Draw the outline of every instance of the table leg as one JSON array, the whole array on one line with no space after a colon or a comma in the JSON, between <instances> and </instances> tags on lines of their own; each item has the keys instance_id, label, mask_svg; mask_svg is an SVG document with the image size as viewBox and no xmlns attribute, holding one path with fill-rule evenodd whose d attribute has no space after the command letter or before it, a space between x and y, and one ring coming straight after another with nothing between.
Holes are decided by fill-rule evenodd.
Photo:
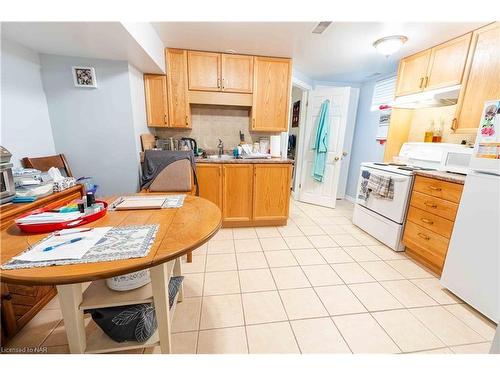
<instances>
[{"instance_id":1,"label":"table leg","mask_svg":"<svg viewBox=\"0 0 500 375\"><path fill-rule=\"evenodd\" d=\"M186 262L188 263L192 263L192 252L188 252L186 256Z\"/></svg>"},{"instance_id":2,"label":"table leg","mask_svg":"<svg viewBox=\"0 0 500 375\"><path fill-rule=\"evenodd\" d=\"M182 264L181 266L182 260L181 262L181 257L180 257L176 259L175 260L173 272L173 276L182 276ZM177 300L178 302L182 302L183 298L183 283L182 283L178 292L178 298Z\"/></svg>"},{"instance_id":3,"label":"table leg","mask_svg":"<svg viewBox=\"0 0 500 375\"><path fill-rule=\"evenodd\" d=\"M167 354L171 353L171 338L170 334L171 330L168 287L169 279L167 263L164 263L157 266L150 268L151 282L152 285L153 299L157 321L161 353L163 354Z\"/></svg>"},{"instance_id":4,"label":"table leg","mask_svg":"<svg viewBox=\"0 0 500 375\"><path fill-rule=\"evenodd\" d=\"M60 285L57 286L58 295L68 341L70 353L75 354L80 354L85 352L86 346L86 337L83 313L79 308L82 301L83 288L81 283L76 284Z\"/></svg>"}]
</instances>

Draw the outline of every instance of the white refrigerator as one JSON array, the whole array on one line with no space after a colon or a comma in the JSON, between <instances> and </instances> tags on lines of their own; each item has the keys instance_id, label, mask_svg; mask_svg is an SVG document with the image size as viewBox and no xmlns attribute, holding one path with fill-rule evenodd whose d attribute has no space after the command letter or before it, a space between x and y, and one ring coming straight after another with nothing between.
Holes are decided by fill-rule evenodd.
<instances>
[{"instance_id":1,"label":"white refrigerator","mask_svg":"<svg viewBox=\"0 0 500 375\"><path fill-rule=\"evenodd\" d=\"M479 127L474 150L457 214L441 279L441 285L448 289L494 322L500 321L500 192L500 100L486 102Z\"/></svg>"}]
</instances>

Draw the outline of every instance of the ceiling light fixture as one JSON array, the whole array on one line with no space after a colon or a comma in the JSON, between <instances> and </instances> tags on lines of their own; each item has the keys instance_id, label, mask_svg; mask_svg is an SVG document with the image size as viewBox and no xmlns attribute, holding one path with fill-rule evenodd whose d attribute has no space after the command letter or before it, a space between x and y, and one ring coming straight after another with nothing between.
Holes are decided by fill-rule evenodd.
<instances>
[{"instance_id":1,"label":"ceiling light fixture","mask_svg":"<svg viewBox=\"0 0 500 375\"><path fill-rule=\"evenodd\" d=\"M398 35L393 35L376 40L373 44L377 51L387 57L393 54L399 50L408 39L406 36Z\"/></svg>"}]
</instances>

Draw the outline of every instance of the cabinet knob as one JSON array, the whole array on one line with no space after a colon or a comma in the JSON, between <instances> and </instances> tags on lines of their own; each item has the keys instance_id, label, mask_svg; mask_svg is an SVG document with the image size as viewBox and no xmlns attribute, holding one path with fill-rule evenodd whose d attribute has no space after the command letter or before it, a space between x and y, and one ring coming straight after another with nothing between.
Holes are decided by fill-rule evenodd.
<instances>
[{"instance_id":1,"label":"cabinet knob","mask_svg":"<svg viewBox=\"0 0 500 375\"><path fill-rule=\"evenodd\" d=\"M451 128L452 131L455 131L458 127L458 123L457 118L453 118Z\"/></svg>"},{"instance_id":2,"label":"cabinet knob","mask_svg":"<svg viewBox=\"0 0 500 375\"><path fill-rule=\"evenodd\" d=\"M425 218L421 218L421 221L428 224L433 225L434 222L432 220Z\"/></svg>"},{"instance_id":3,"label":"cabinet knob","mask_svg":"<svg viewBox=\"0 0 500 375\"><path fill-rule=\"evenodd\" d=\"M418 236L428 241L429 239L430 241L430 237L429 236L422 233L418 233Z\"/></svg>"},{"instance_id":4,"label":"cabinet knob","mask_svg":"<svg viewBox=\"0 0 500 375\"><path fill-rule=\"evenodd\" d=\"M442 189L438 187L431 185L429 185L429 189L432 190L437 191L441 191Z\"/></svg>"},{"instance_id":5,"label":"cabinet knob","mask_svg":"<svg viewBox=\"0 0 500 375\"><path fill-rule=\"evenodd\" d=\"M437 205L429 202L424 202L424 204L428 207L433 208L437 208Z\"/></svg>"},{"instance_id":6,"label":"cabinet knob","mask_svg":"<svg viewBox=\"0 0 500 375\"><path fill-rule=\"evenodd\" d=\"M424 77L421 77L420 80L419 88L423 88Z\"/></svg>"}]
</instances>

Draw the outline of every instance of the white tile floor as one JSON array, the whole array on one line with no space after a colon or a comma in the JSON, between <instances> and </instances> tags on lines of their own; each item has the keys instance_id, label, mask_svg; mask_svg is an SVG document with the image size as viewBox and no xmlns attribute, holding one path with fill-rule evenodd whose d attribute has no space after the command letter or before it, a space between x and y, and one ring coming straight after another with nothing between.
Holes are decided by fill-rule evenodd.
<instances>
[{"instance_id":1,"label":"white tile floor","mask_svg":"<svg viewBox=\"0 0 500 375\"><path fill-rule=\"evenodd\" d=\"M173 325L173 349L175 353L470 353L488 353L496 326L440 286L438 279L402 254L394 252L381 244L351 223L352 204L341 200L335 210L292 201L288 226L282 227L222 229L210 242L193 252L193 264L183 264L185 300L177 306ZM7 346L48 346L48 353L63 353L69 351L57 299L44 308ZM158 353L159 347L143 350L133 350L128 353ZM89 317L90 329L98 329Z\"/></svg>"}]
</instances>

